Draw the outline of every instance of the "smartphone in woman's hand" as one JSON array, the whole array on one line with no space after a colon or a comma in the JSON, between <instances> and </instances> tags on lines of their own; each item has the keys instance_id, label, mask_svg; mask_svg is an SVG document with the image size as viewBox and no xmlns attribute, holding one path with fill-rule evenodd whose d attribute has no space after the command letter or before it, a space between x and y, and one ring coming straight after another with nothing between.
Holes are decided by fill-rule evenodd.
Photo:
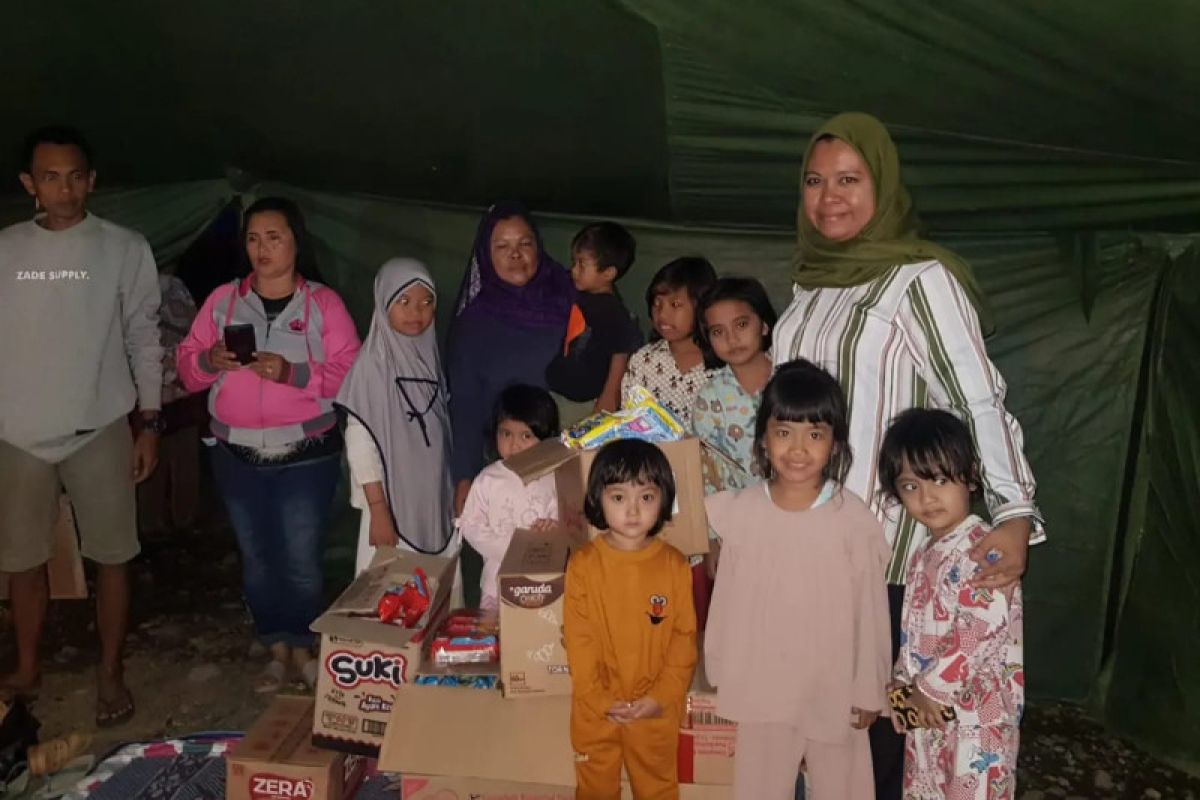
<instances>
[{"instance_id":1,"label":"smartphone in woman's hand","mask_svg":"<svg viewBox=\"0 0 1200 800\"><path fill-rule=\"evenodd\" d=\"M245 365L253 362L253 354L257 348L254 326L250 324L235 324L224 327L225 348L232 352L239 363Z\"/></svg>"}]
</instances>

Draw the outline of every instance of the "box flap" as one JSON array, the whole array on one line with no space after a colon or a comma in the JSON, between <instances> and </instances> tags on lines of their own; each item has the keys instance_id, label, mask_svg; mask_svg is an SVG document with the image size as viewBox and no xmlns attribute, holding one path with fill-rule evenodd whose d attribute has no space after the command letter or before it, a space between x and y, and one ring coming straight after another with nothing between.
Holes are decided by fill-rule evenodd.
<instances>
[{"instance_id":1,"label":"box flap","mask_svg":"<svg viewBox=\"0 0 1200 800\"><path fill-rule=\"evenodd\" d=\"M380 771L414 774L452 775L495 780L572 786L575 781L574 761L569 728L571 698L567 696L529 698L516 702L503 699L499 692L406 684L397 692L378 761Z\"/></svg>"},{"instance_id":2,"label":"box flap","mask_svg":"<svg viewBox=\"0 0 1200 800\"><path fill-rule=\"evenodd\" d=\"M521 478L527 484L554 471L559 467L579 455L579 451L566 446L559 439L549 439L541 441L532 447L505 460L504 464Z\"/></svg>"},{"instance_id":3,"label":"box flap","mask_svg":"<svg viewBox=\"0 0 1200 800\"><path fill-rule=\"evenodd\" d=\"M407 552L387 547L379 547L367 570L360 574L310 627L314 632L342 636L401 648L423 632L425 625L410 629L380 622L375 616L378 600L389 588L401 584L418 567L423 569L432 583L433 597L426 621L432 621L433 613L440 609L451 593L456 557L447 558Z\"/></svg>"},{"instance_id":4,"label":"box flap","mask_svg":"<svg viewBox=\"0 0 1200 800\"><path fill-rule=\"evenodd\" d=\"M564 573L570 551L576 540L566 528L557 528L544 532L537 532L526 529L518 529L514 533L499 569L499 577L513 576L534 577L551 577Z\"/></svg>"}]
</instances>

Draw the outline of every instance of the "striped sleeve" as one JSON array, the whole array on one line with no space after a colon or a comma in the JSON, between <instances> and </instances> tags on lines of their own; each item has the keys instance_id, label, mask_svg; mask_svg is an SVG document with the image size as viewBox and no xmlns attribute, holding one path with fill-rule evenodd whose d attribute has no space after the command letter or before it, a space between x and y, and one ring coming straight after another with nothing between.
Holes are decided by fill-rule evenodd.
<instances>
[{"instance_id":1,"label":"striped sleeve","mask_svg":"<svg viewBox=\"0 0 1200 800\"><path fill-rule=\"evenodd\" d=\"M1004 407L1006 386L999 372L988 357L975 311L960 284L942 265L936 263L913 280L900 307L897 322L910 340L919 372L929 386L931 404L956 411L971 427L982 464L985 497L994 525L1017 517L1031 517L1035 529L1030 543L1043 541L1042 519L1034 501L1036 484L1023 450L1023 436L1019 423Z\"/></svg>"}]
</instances>

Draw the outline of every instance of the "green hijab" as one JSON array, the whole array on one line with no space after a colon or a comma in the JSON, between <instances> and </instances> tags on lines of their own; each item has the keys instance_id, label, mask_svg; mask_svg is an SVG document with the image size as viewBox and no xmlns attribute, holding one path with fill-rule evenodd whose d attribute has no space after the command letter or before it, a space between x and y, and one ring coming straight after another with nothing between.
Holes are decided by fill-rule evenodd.
<instances>
[{"instance_id":1,"label":"green hijab","mask_svg":"<svg viewBox=\"0 0 1200 800\"><path fill-rule=\"evenodd\" d=\"M877 279L894 266L930 260L938 260L960 283L976 310L983 333L991 334L993 325L986 298L969 265L952 251L918 236L919 223L909 192L901 180L898 153L888 131L880 121L866 113L848 112L832 117L813 136L807 149L801 174L801 193L798 215L798 246L793 263L793 281L804 289L859 286ZM831 241L818 232L804 213L803 182L814 145L828 135L844 141L859 153L871 173L876 195L876 209L871 220L855 238L844 242Z\"/></svg>"}]
</instances>

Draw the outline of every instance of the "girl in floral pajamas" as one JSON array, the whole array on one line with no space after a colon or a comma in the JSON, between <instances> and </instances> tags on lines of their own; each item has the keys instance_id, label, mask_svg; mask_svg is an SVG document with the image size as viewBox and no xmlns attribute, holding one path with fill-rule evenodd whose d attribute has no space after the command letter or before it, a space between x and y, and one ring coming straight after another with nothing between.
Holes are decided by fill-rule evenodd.
<instances>
[{"instance_id":1,"label":"girl in floral pajamas","mask_svg":"<svg viewBox=\"0 0 1200 800\"><path fill-rule=\"evenodd\" d=\"M930 529L930 540L914 555L908 573L899 652L890 688L913 687L907 704L916 711L917 726L907 732L903 795L909 800L1011 800L1015 795L1015 773L1024 696L1021 589L1018 584L999 590L975 588L971 579L980 568L968 554L991 528L970 512L971 496L980 484L980 469L971 433L963 422L944 410L911 409L899 415L888 430L879 454L880 489ZM893 712L893 723L899 733L904 729L901 718Z\"/></svg>"}]
</instances>

